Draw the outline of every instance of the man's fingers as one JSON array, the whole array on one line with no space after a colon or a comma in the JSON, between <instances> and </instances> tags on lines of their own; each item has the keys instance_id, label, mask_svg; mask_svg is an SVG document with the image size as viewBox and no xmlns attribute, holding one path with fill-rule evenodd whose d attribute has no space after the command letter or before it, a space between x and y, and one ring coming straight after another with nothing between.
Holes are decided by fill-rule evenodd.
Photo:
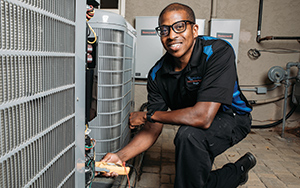
<instances>
[{"instance_id":1,"label":"man's fingers","mask_svg":"<svg viewBox=\"0 0 300 188\"><path fill-rule=\"evenodd\" d=\"M144 124L140 125L129 125L130 130L131 129L135 129L143 125Z\"/></svg>"},{"instance_id":2,"label":"man's fingers","mask_svg":"<svg viewBox=\"0 0 300 188\"><path fill-rule=\"evenodd\" d=\"M110 178L116 177L119 175L115 172L110 172L108 173L104 173L103 175L108 178L109 178L112 177Z\"/></svg>"}]
</instances>

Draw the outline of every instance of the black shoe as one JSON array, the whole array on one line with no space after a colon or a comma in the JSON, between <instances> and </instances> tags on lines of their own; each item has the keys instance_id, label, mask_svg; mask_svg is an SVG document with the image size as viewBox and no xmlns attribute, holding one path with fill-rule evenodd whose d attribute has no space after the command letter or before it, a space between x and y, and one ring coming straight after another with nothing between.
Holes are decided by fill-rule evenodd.
<instances>
[{"instance_id":1,"label":"black shoe","mask_svg":"<svg viewBox=\"0 0 300 188\"><path fill-rule=\"evenodd\" d=\"M256 159L252 153L248 152L243 156L237 161L236 160L235 164L239 165L242 171L242 174L240 180L239 185L244 185L248 180L248 174L249 170L253 168L256 164Z\"/></svg>"}]
</instances>

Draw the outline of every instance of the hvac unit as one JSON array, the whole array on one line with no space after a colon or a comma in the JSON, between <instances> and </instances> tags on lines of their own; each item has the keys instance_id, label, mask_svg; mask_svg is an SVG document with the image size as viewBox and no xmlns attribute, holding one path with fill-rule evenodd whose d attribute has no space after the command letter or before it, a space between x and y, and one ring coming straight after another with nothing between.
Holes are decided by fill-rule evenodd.
<instances>
[{"instance_id":1,"label":"hvac unit","mask_svg":"<svg viewBox=\"0 0 300 188\"><path fill-rule=\"evenodd\" d=\"M136 67L135 78L140 78L144 79L147 78L150 68L162 57L163 53L163 47L160 41L159 37L156 33L155 28L158 24L158 17L156 16L137 16L136 19L137 41L137 60Z\"/></svg>"},{"instance_id":2,"label":"hvac unit","mask_svg":"<svg viewBox=\"0 0 300 188\"><path fill-rule=\"evenodd\" d=\"M116 152L129 142L130 135L130 131L128 127L128 122L129 114L133 109L134 78L135 48L136 39L135 32L132 26L130 26L122 16L111 12L100 10L95 10L95 15L89 22L98 37L98 61L95 72L94 83L96 92L94 105L96 110L96 117L89 122L89 129L91 129L91 137L95 139L97 143L95 147L96 153L96 160L100 160L107 152Z\"/></svg>"},{"instance_id":3,"label":"hvac unit","mask_svg":"<svg viewBox=\"0 0 300 188\"><path fill-rule=\"evenodd\" d=\"M84 118L80 121L75 116L75 112L78 107L75 103L75 69L81 69L77 65L84 62L79 60L75 54L81 54L84 58L84 46L81 52L75 51L75 43L77 34L76 29L85 27L85 2L70 0L61 1L57 0L51 1L47 0L31 1L1 0L0 9L1 17L0 34L0 187L80 187L84 186L84 174L82 173L82 180L76 178L77 167L76 163L84 158L83 148L76 147L78 131L75 125L81 123L84 128ZM77 19L77 14L82 15L82 19ZM84 143L84 129L81 136ZM84 76L84 65L81 70ZM85 90L83 84L81 91ZM76 155L82 151L82 155ZM78 13L79 9L82 14Z\"/></svg>"},{"instance_id":4,"label":"hvac unit","mask_svg":"<svg viewBox=\"0 0 300 188\"><path fill-rule=\"evenodd\" d=\"M237 64L238 56L239 41L240 29L240 19L211 19L210 24L210 35L214 37L221 38L229 42L232 46L235 52L236 56L236 62Z\"/></svg>"}]
</instances>

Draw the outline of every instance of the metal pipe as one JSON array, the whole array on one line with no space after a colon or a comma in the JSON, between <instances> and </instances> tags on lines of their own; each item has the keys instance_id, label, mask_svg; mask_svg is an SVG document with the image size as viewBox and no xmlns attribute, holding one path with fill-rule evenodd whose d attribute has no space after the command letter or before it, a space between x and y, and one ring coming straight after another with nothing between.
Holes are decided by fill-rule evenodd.
<instances>
[{"instance_id":1,"label":"metal pipe","mask_svg":"<svg viewBox=\"0 0 300 188\"><path fill-rule=\"evenodd\" d=\"M296 66L298 69L297 79L300 79L300 62L289 62L286 67L289 69L293 66ZM290 78L289 76L288 78Z\"/></svg>"},{"instance_id":2,"label":"metal pipe","mask_svg":"<svg viewBox=\"0 0 300 188\"><path fill-rule=\"evenodd\" d=\"M300 63L299 61L297 65L298 69L297 79L300 80Z\"/></svg>"},{"instance_id":3,"label":"metal pipe","mask_svg":"<svg viewBox=\"0 0 300 188\"><path fill-rule=\"evenodd\" d=\"M267 40L300 40L300 36L298 37L281 36L268 36L261 38L259 37L261 36L257 37L257 42L259 43L260 41Z\"/></svg>"},{"instance_id":4,"label":"metal pipe","mask_svg":"<svg viewBox=\"0 0 300 188\"><path fill-rule=\"evenodd\" d=\"M284 137L284 133L286 118L286 110L287 106L288 90L289 85L290 87L290 83L289 79L286 79L285 90L284 98L284 102L283 117L282 132L281 137ZM287 71L287 75L289 75L290 71L289 68Z\"/></svg>"},{"instance_id":5,"label":"metal pipe","mask_svg":"<svg viewBox=\"0 0 300 188\"><path fill-rule=\"evenodd\" d=\"M262 41L267 40L300 40L300 36L268 36L261 38L261 28L262 20L263 4L263 0L260 0L259 7L258 24L257 29L257 33L256 42L259 43Z\"/></svg>"},{"instance_id":6,"label":"metal pipe","mask_svg":"<svg viewBox=\"0 0 300 188\"><path fill-rule=\"evenodd\" d=\"M260 0L259 7L259 11L258 22L257 31L257 35L256 40L258 44L260 42L261 32L262 15L263 7L263 0Z\"/></svg>"},{"instance_id":7,"label":"metal pipe","mask_svg":"<svg viewBox=\"0 0 300 188\"><path fill-rule=\"evenodd\" d=\"M258 89L248 88L241 88L241 91L251 91L256 92L257 90Z\"/></svg>"},{"instance_id":8,"label":"metal pipe","mask_svg":"<svg viewBox=\"0 0 300 188\"><path fill-rule=\"evenodd\" d=\"M286 69L286 78L285 89L284 102L283 117L282 132L281 137L284 137L284 133L286 120L286 112L287 104L288 92L288 88L291 84L290 80L289 82L290 76L290 69L293 65L294 66L300 67L300 63L298 62L289 62L288 64L287 62Z\"/></svg>"},{"instance_id":9,"label":"metal pipe","mask_svg":"<svg viewBox=\"0 0 300 188\"><path fill-rule=\"evenodd\" d=\"M211 0L211 14L210 21L211 19L212 18L217 18L217 0Z\"/></svg>"}]
</instances>

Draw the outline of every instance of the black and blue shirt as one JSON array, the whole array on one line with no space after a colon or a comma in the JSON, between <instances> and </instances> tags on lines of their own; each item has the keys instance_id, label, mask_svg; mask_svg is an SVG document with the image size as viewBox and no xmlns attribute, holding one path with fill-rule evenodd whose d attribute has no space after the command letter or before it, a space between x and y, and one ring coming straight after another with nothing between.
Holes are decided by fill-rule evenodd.
<instances>
[{"instance_id":1,"label":"black and blue shirt","mask_svg":"<svg viewBox=\"0 0 300 188\"><path fill-rule=\"evenodd\" d=\"M224 40L206 36L198 36L196 41L191 58L187 66L183 70L175 72L173 57L168 52L153 66L148 75L148 82L147 86L148 92L148 100L149 104L148 109L153 109L157 111L165 111L169 108L173 110L194 106L198 102L216 102L221 103L220 111L225 111L230 109L239 114L246 114L253 110L242 93L239 87L235 63L235 55L232 46Z\"/></svg>"}]
</instances>

